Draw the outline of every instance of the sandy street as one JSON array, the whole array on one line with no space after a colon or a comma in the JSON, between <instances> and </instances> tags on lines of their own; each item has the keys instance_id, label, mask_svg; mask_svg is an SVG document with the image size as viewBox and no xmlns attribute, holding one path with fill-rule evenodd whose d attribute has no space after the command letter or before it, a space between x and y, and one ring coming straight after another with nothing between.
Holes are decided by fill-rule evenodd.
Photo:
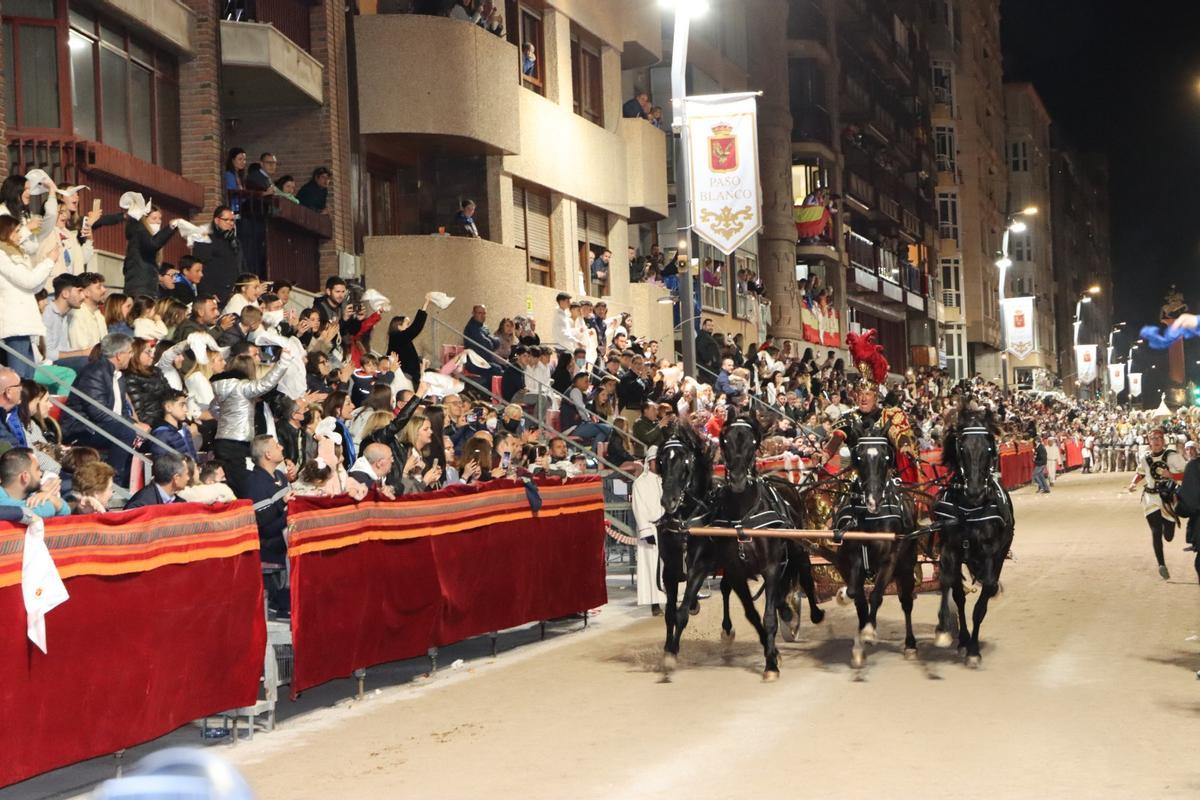
<instances>
[{"instance_id":1,"label":"sandy street","mask_svg":"<svg viewBox=\"0 0 1200 800\"><path fill-rule=\"evenodd\" d=\"M1194 748L1200 731L1199 589L1180 535L1169 548L1170 582L1159 579L1134 495L1119 494L1126 476L1065 476L1050 497L1017 494L1016 560L1005 565L1003 594L987 619L982 669L968 671L954 651L934 649L935 595L920 596L916 608L920 661L903 661L900 607L891 597L881 613L880 643L869 649L867 667L859 673L848 667L852 610L831 604L824 625L803 627L800 643L783 644L783 677L776 685L760 682L761 654L743 618L734 618L740 639L727 654L718 640L719 604L714 597L685 634L680 670L668 684L658 672L662 623L609 606L589 630L476 661L423 682L384 690L364 702L316 712L229 751L263 798L739 798L754 795L864 797L1195 797L1200 795L1200 769Z\"/></svg>"}]
</instances>

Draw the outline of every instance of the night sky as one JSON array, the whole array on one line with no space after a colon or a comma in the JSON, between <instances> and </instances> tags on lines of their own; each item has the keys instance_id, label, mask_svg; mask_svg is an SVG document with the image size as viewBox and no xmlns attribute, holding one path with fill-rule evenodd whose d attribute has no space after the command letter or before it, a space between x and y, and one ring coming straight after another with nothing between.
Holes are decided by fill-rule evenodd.
<instances>
[{"instance_id":1,"label":"night sky","mask_svg":"<svg viewBox=\"0 0 1200 800\"><path fill-rule=\"evenodd\" d=\"M1003 0L1001 7L1006 80L1030 81L1035 85L1060 133L1081 150L1105 153L1109 157L1115 282L1115 321L1127 321L1131 330L1154 321L1167 285L1176 282L1194 312L1200 308L1200 5L1190 0L1131 3L1111 0ZM1189 345L1189 377L1200 377L1200 345L1193 341ZM1149 363L1159 364L1154 377L1165 373L1165 358L1153 357L1138 365L1150 377Z\"/></svg>"}]
</instances>

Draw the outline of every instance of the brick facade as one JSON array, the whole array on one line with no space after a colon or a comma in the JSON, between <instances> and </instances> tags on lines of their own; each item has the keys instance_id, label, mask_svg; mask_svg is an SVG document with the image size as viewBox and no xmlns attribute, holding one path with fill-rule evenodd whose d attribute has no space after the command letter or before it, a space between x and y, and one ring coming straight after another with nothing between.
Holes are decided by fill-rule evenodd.
<instances>
[{"instance_id":1,"label":"brick facade","mask_svg":"<svg viewBox=\"0 0 1200 800\"><path fill-rule=\"evenodd\" d=\"M219 21L213 0L182 0L194 12L196 22L194 34L195 57L180 63L180 94L182 175L204 187L204 207L196 217L203 221L210 219L212 211L222 198L222 124L220 110L220 52Z\"/></svg>"}]
</instances>

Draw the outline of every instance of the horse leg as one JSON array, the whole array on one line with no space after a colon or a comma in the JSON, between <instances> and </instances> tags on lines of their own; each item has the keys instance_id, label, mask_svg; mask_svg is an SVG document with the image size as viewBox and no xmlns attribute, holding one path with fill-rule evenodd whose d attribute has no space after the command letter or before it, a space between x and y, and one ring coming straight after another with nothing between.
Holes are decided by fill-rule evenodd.
<instances>
[{"instance_id":1,"label":"horse leg","mask_svg":"<svg viewBox=\"0 0 1200 800\"><path fill-rule=\"evenodd\" d=\"M998 593L999 581L999 570L995 567L993 558L988 558L985 563L980 573L982 586L980 596L973 609L973 625L967 649L966 663L968 667L978 667L981 662L979 639L979 633L982 622L986 616L989 600Z\"/></svg>"},{"instance_id":2,"label":"horse leg","mask_svg":"<svg viewBox=\"0 0 1200 800\"><path fill-rule=\"evenodd\" d=\"M863 668L865 661L863 643L864 639L863 630L868 624L869 618L869 606L865 591L865 573L861 564L856 561L850 568L845 576L847 592L853 597L857 614L858 623L852 648L851 665L855 668Z\"/></svg>"},{"instance_id":3,"label":"horse leg","mask_svg":"<svg viewBox=\"0 0 1200 800\"><path fill-rule=\"evenodd\" d=\"M939 560L940 572L939 578L941 599L936 630L935 645L940 648L948 648L952 641L950 632L951 624L951 594L956 583L961 583L961 565L956 554L957 549L949 545L944 538Z\"/></svg>"},{"instance_id":4,"label":"horse leg","mask_svg":"<svg viewBox=\"0 0 1200 800\"><path fill-rule=\"evenodd\" d=\"M776 567L764 571L763 579L766 583L765 589L764 624L765 632L764 643L765 665L763 676L763 681L770 682L778 679L780 671L779 664L779 654L776 644L776 637L778 625L778 620L776 609L782 587L777 565Z\"/></svg>"},{"instance_id":5,"label":"horse leg","mask_svg":"<svg viewBox=\"0 0 1200 800\"><path fill-rule=\"evenodd\" d=\"M916 564L916 552L915 545L911 547L911 557L907 554L900 561L895 579L902 608L904 612L906 633L904 648L904 655L906 659L914 659L917 654L917 643L913 632L912 621L912 613L916 582L915 568Z\"/></svg>"},{"instance_id":6,"label":"horse leg","mask_svg":"<svg viewBox=\"0 0 1200 800\"><path fill-rule=\"evenodd\" d=\"M722 640L727 646L732 644L735 638L730 612L730 597L732 589L728 575L723 574L721 579L720 588L722 596L723 607L722 631L721 636Z\"/></svg>"},{"instance_id":7,"label":"horse leg","mask_svg":"<svg viewBox=\"0 0 1200 800\"><path fill-rule=\"evenodd\" d=\"M814 624L820 624L825 616L825 612L819 607L814 578L813 577L811 560L807 551L800 549L800 559L797 569L797 580L808 601L810 610L810 621Z\"/></svg>"},{"instance_id":8,"label":"horse leg","mask_svg":"<svg viewBox=\"0 0 1200 800\"><path fill-rule=\"evenodd\" d=\"M676 622L673 640L668 643L663 660L664 672L671 673L676 667L680 641L689 619L689 610L698 593L707 573L702 559L697 558L689 569L687 581L683 598L676 610Z\"/></svg>"},{"instance_id":9,"label":"horse leg","mask_svg":"<svg viewBox=\"0 0 1200 800\"><path fill-rule=\"evenodd\" d=\"M953 584L952 593L957 608L959 629L958 634L958 647L960 655L965 655L970 639L970 631L967 620L966 611L966 594L962 576L960 574Z\"/></svg>"},{"instance_id":10,"label":"horse leg","mask_svg":"<svg viewBox=\"0 0 1200 800\"><path fill-rule=\"evenodd\" d=\"M867 624L863 629L863 637L865 641L872 642L876 641L877 633L877 612L883 601L888 584L892 581L896 564L896 552L894 548L885 558L884 565L876 572L876 579L869 600L869 612Z\"/></svg>"},{"instance_id":11,"label":"horse leg","mask_svg":"<svg viewBox=\"0 0 1200 800\"><path fill-rule=\"evenodd\" d=\"M674 565L668 565L667 560L663 559L662 577L663 583L663 591L665 596L664 619L666 630L666 639L664 645L664 652L669 652L670 646L674 638L676 622L679 576Z\"/></svg>"}]
</instances>

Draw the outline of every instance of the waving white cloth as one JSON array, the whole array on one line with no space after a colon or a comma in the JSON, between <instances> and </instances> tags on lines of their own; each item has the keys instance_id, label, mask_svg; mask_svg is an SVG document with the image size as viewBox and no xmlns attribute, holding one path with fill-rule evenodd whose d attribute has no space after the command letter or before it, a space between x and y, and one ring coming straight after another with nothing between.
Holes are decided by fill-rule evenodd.
<instances>
[{"instance_id":1,"label":"waving white cloth","mask_svg":"<svg viewBox=\"0 0 1200 800\"><path fill-rule=\"evenodd\" d=\"M429 396L442 397L459 394L464 391L465 384L449 375L427 370L421 377L421 381L429 385Z\"/></svg>"},{"instance_id":2,"label":"waving white cloth","mask_svg":"<svg viewBox=\"0 0 1200 800\"><path fill-rule=\"evenodd\" d=\"M60 187L57 189L57 193L63 197L68 198L72 197L83 190L87 190L91 187L84 185L76 185L74 186L69 186L64 188Z\"/></svg>"},{"instance_id":3,"label":"waving white cloth","mask_svg":"<svg viewBox=\"0 0 1200 800\"><path fill-rule=\"evenodd\" d=\"M119 199L118 206L125 210L127 214L131 219L138 220L142 219L150 210L152 203L151 199L145 198L139 193L130 191L123 194Z\"/></svg>"},{"instance_id":4,"label":"waving white cloth","mask_svg":"<svg viewBox=\"0 0 1200 800\"><path fill-rule=\"evenodd\" d=\"M429 298L432 303L438 306L438 308L444 310L450 306L455 300L457 298L449 296L442 292L436 291L429 294Z\"/></svg>"},{"instance_id":5,"label":"waving white cloth","mask_svg":"<svg viewBox=\"0 0 1200 800\"><path fill-rule=\"evenodd\" d=\"M30 185L30 194L33 196L43 195L48 193L49 189L47 184L51 182L49 175L43 170L39 168L35 168L26 173L25 178Z\"/></svg>"},{"instance_id":6,"label":"waving white cloth","mask_svg":"<svg viewBox=\"0 0 1200 800\"><path fill-rule=\"evenodd\" d=\"M211 223L202 226L198 226L182 218L176 218L169 224L184 238L189 249L193 247L195 243L211 243L211 239L212 227Z\"/></svg>"},{"instance_id":7,"label":"waving white cloth","mask_svg":"<svg viewBox=\"0 0 1200 800\"><path fill-rule=\"evenodd\" d=\"M392 307L390 300L375 289L367 289L362 296L362 301L369 309L371 313L383 313L390 312Z\"/></svg>"},{"instance_id":8,"label":"waving white cloth","mask_svg":"<svg viewBox=\"0 0 1200 800\"><path fill-rule=\"evenodd\" d=\"M196 332L189 335L186 340L198 364L208 364L208 351L214 351L221 352L223 356L227 355L229 348L220 348L215 340L210 334L202 332Z\"/></svg>"},{"instance_id":9,"label":"waving white cloth","mask_svg":"<svg viewBox=\"0 0 1200 800\"><path fill-rule=\"evenodd\" d=\"M318 439L322 439L336 444L342 441L340 433L337 430L335 417L324 417L317 425L314 432L314 437Z\"/></svg>"},{"instance_id":10,"label":"waving white cloth","mask_svg":"<svg viewBox=\"0 0 1200 800\"><path fill-rule=\"evenodd\" d=\"M47 547L44 542L44 524L41 518L27 513L27 529L24 544L22 567L22 591L27 617L27 636L43 653L47 653L45 615L67 600L69 596Z\"/></svg>"},{"instance_id":11,"label":"waving white cloth","mask_svg":"<svg viewBox=\"0 0 1200 800\"><path fill-rule=\"evenodd\" d=\"M276 346L286 352L290 352L292 357L287 362L283 376L277 386L278 390L293 400L297 400L307 392L307 379L305 367L305 347L296 337L287 337L259 328L249 334L248 340L259 346Z\"/></svg>"}]
</instances>

